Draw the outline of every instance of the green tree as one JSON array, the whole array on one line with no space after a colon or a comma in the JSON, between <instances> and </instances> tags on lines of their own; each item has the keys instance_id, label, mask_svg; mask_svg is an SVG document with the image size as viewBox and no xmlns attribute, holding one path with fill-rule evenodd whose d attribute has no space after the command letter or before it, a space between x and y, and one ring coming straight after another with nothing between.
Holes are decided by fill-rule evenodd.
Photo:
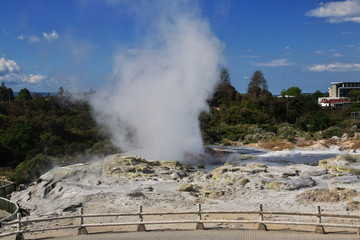
<instances>
[{"instance_id":1,"label":"green tree","mask_svg":"<svg viewBox=\"0 0 360 240\"><path fill-rule=\"evenodd\" d=\"M317 101L319 99L317 98L324 97L324 94L322 93L318 90L314 92L311 96L312 99Z\"/></svg>"},{"instance_id":2,"label":"green tree","mask_svg":"<svg viewBox=\"0 0 360 240\"><path fill-rule=\"evenodd\" d=\"M24 88L22 89L21 89L15 99L17 101L28 100L32 99L31 94L29 90L25 88Z\"/></svg>"},{"instance_id":3,"label":"green tree","mask_svg":"<svg viewBox=\"0 0 360 240\"><path fill-rule=\"evenodd\" d=\"M14 94L12 89L6 87L4 82L3 81L0 87L0 101L3 102L10 102L14 100Z\"/></svg>"},{"instance_id":4,"label":"green tree","mask_svg":"<svg viewBox=\"0 0 360 240\"><path fill-rule=\"evenodd\" d=\"M220 73L220 85L230 85L230 75L227 68L223 67L222 66Z\"/></svg>"},{"instance_id":5,"label":"green tree","mask_svg":"<svg viewBox=\"0 0 360 240\"><path fill-rule=\"evenodd\" d=\"M61 96L63 96L64 92L64 88L61 86L58 91L58 95Z\"/></svg>"},{"instance_id":6,"label":"green tree","mask_svg":"<svg viewBox=\"0 0 360 240\"><path fill-rule=\"evenodd\" d=\"M351 90L348 94L348 96L352 102L359 102L360 96L360 91L358 90Z\"/></svg>"},{"instance_id":7,"label":"green tree","mask_svg":"<svg viewBox=\"0 0 360 240\"><path fill-rule=\"evenodd\" d=\"M302 90L299 88L294 86L292 87L291 87L286 90L282 90L281 92L281 96L283 96L284 98L285 95L297 97L300 95L301 95Z\"/></svg>"},{"instance_id":8,"label":"green tree","mask_svg":"<svg viewBox=\"0 0 360 240\"><path fill-rule=\"evenodd\" d=\"M221 68L219 79L219 83L215 90L212 100L210 101L210 105L215 106L225 105L229 105L231 101L240 99L240 95L232 85L231 86L230 79L230 75L228 69L224 67Z\"/></svg>"},{"instance_id":9,"label":"green tree","mask_svg":"<svg viewBox=\"0 0 360 240\"><path fill-rule=\"evenodd\" d=\"M9 128L5 133L0 136L0 143L6 148L11 150L13 155L16 159L12 162L7 164L13 166L17 164L25 159L29 151L35 151L40 138L39 137L39 131L37 126L27 121L23 124L18 124L14 126Z\"/></svg>"},{"instance_id":10,"label":"green tree","mask_svg":"<svg viewBox=\"0 0 360 240\"><path fill-rule=\"evenodd\" d=\"M262 90L268 90L268 86L265 78L263 73L259 70L255 71L248 85L248 92L249 94L249 90L253 88L253 87L257 87L261 89Z\"/></svg>"},{"instance_id":11,"label":"green tree","mask_svg":"<svg viewBox=\"0 0 360 240\"><path fill-rule=\"evenodd\" d=\"M321 111L317 111L314 115L313 113L310 118L308 130L312 132L315 131L322 130L328 128L330 125L330 118L326 114Z\"/></svg>"}]
</instances>

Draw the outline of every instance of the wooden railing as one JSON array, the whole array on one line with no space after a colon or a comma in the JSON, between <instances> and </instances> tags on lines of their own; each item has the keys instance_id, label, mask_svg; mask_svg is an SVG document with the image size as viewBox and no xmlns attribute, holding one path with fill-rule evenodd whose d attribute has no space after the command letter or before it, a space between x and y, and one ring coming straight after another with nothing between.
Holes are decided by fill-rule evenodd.
<instances>
[{"instance_id":1,"label":"wooden railing","mask_svg":"<svg viewBox=\"0 0 360 240\"><path fill-rule=\"evenodd\" d=\"M10 214L7 217L0 219L0 222L11 221L15 219L16 219L19 208L17 204L7 199L0 197L0 209Z\"/></svg>"},{"instance_id":2,"label":"wooden railing","mask_svg":"<svg viewBox=\"0 0 360 240\"><path fill-rule=\"evenodd\" d=\"M25 239L23 234L25 233L76 228L78 229L78 234L87 234L87 228L96 227L104 227L127 226L132 225L137 226L137 231L147 231L146 226L153 225L176 224L196 224L195 229L205 229L204 224L257 224L258 229L264 230L268 230L267 225L274 225L315 226L315 233L325 233L324 227L345 228L353 228L357 229L357 234L360 235L360 216L347 214L327 214L321 213L321 209L319 205L314 213L287 212L275 211L264 211L261 203L257 211L218 211L202 210L199 203L196 211L162 212L143 212L143 208L141 205L137 213L118 213L96 214L84 214L82 207L78 213L73 215L48 218L22 219L20 213L17 214L17 220L8 223L8 225L17 225L17 230L13 232L3 232L0 237L12 235L17 235L15 239ZM77 219L78 224L64 225L59 225L55 227L37 228L31 229L29 226L30 223L57 221L65 219ZM101 217L134 217L139 218L135 221L109 222L85 223L85 219L90 218L98 218ZM181 216L192 216L185 219L167 220L145 220L144 218L150 216L168 216L166 215ZM311 220L302 221L278 220L266 220L270 218L281 218L278 216L288 216L315 217ZM242 220L244 219L229 219L229 215L236 215L240 216L249 215L258 215L258 219ZM321 220L324 218L333 218L344 221L349 218L348 223L324 222ZM210 219L211 217L219 214L227 217L227 219ZM23 227L27 225L25 230Z\"/></svg>"}]
</instances>

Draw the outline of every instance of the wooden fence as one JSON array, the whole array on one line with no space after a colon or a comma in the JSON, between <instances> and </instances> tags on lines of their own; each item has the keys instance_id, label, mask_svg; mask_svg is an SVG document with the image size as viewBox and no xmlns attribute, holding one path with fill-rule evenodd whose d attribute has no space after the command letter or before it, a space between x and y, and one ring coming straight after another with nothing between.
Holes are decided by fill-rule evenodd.
<instances>
[{"instance_id":1,"label":"wooden fence","mask_svg":"<svg viewBox=\"0 0 360 240\"><path fill-rule=\"evenodd\" d=\"M19 213L19 208L17 204L13 202L12 202L7 199L0 197L0 209L10 214L7 217L0 219L0 222L11 221L15 219L16 219L17 215L18 211Z\"/></svg>"},{"instance_id":2,"label":"wooden fence","mask_svg":"<svg viewBox=\"0 0 360 240\"><path fill-rule=\"evenodd\" d=\"M194 224L194 228L200 230L205 228L204 224L257 224L258 229L268 231L267 225L283 225L306 226L315 226L315 233L325 233L324 227L345 228L352 228L357 229L357 234L360 235L360 216L347 214L326 214L321 212L320 206L317 207L316 212L312 213L287 212L275 211L264 211L261 203L257 211L217 211L203 210L200 203L196 211L161 212L143 212L143 208L141 205L137 213L118 213L96 214L84 214L81 207L78 213L73 215L48 218L26 219L22 219L20 213L17 214L17 219L6 225L17 225L16 231L10 232L3 232L0 237L12 235L16 235L16 240L20 239L24 239L24 233L38 232L76 228L78 229L78 234L88 234L87 228L98 227L132 226L137 226L137 231L146 231L148 225L185 224ZM30 228L30 224L40 222L60 221L65 219L77 219L78 224L62 225L58 224L50 224L55 227L35 228ZM120 221L90 223L86 223L84 219L91 218L99 218L102 217L137 217L136 221ZM187 218L174 220L145 220L144 218L150 216L158 216L158 218L171 215L174 216L188 216ZM300 221L281 220L281 216L291 216L308 217L311 219ZM258 216L258 219L245 220L241 218L233 219L229 219L231 215L239 216L250 215ZM348 223L324 222L322 218L334 218L338 221L348 219ZM219 214L228 218L226 219L208 219Z\"/></svg>"}]
</instances>

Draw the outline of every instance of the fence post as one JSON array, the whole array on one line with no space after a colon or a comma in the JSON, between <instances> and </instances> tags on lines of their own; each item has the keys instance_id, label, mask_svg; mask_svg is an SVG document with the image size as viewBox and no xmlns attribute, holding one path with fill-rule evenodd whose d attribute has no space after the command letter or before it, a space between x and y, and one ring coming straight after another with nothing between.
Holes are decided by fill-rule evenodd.
<instances>
[{"instance_id":1,"label":"fence post","mask_svg":"<svg viewBox=\"0 0 360 240\"><path fill-rule=\"evenodd\" d=\"M25 239L22 232L21 227L21 213L17 213L17 222L18 220L17 234L15 240L25 240Z\"/></svg>"},{"instance_id":2,"label":"fence post","mask_svg":"<svg viewBox=\"0 0 360 240\"><path fill-rule=\"evenodd\" d=\"M87 227L82 226L84 225L83 208L82 206L79 210L80 218L80 228L78 230L78 235L81 235L88 234L88 232L86 228Z\"/></svg>"},{"instance_id":3,"label":"fence post","mask_svg":"<svg viewBox=\"0 0 360 240\"><path fill-rule=\"evenodd\" d=\"M260 222L258 226L258 230L263 230L267 231L268 230L266 225L263 223L264 219L263 212L263 205L261 204L259 204L259 218Z\"/></svg>"},{"instance_id":4,"label":"fence post","mask_svg":"<svg viewBox=\"0 0 360 240\"><path fill-rule=\"evenodd\" d=\"M198 221L196 226L196 230L202 230L206 229L204 227L204 225L202 221L201 209L201 205L199 202L198 207Z\"/></svg>"},{"instance_id":5,"label":"fence post","mask_svg":"<svg viewBox=\"0 0 360 240\"><path fill-rule=\"evenodd\" d=\"M315 229L315 233L324 234L325 234L325 231L323 226L317 225ZM320 206L317 206L317 223L321 224L321 210Z\"/></svg>"},{"instance_id":6,"label":"fence post","mask_svg":"<svg viewBox=\"0 0 360 240\"><path fill-rule=\"evenodd\" d=\"M140 223L143 222L143 217L142 212L143 210L141 205L139 208L139 221ZM138 224L137 229L137 231L146 231L146 229L145 224Z\"/></svg>"}]
</instances>

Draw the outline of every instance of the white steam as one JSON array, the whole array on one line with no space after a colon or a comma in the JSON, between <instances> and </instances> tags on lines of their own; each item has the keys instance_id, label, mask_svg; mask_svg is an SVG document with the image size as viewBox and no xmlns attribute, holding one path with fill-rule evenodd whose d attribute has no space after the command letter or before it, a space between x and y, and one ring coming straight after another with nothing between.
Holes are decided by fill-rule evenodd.
<instances>
[{"instance_id":1,"label":"white steam","mask_svg":"<svg viewBox=\"0 0 360 240\"><path fill-rule=\"evenodd\" d=\"M206 100L210 98L218 80L218 67L222 58L221 53L221 44L211 31L207 22L193 15L178 14L163 19L158 26L155 43L149 44L153 47L136 48L124 54L116 54L114 64L114 77L116 81L110 90L97 92L91 100L98 123L105 125L111 132L114 143L123 150L128 151L138 150L137 154L148 159L167 160L183 160L185 154L203 154L203 144L198 119L200 112L208 109Z\"/></svg>"}]
</instances>

